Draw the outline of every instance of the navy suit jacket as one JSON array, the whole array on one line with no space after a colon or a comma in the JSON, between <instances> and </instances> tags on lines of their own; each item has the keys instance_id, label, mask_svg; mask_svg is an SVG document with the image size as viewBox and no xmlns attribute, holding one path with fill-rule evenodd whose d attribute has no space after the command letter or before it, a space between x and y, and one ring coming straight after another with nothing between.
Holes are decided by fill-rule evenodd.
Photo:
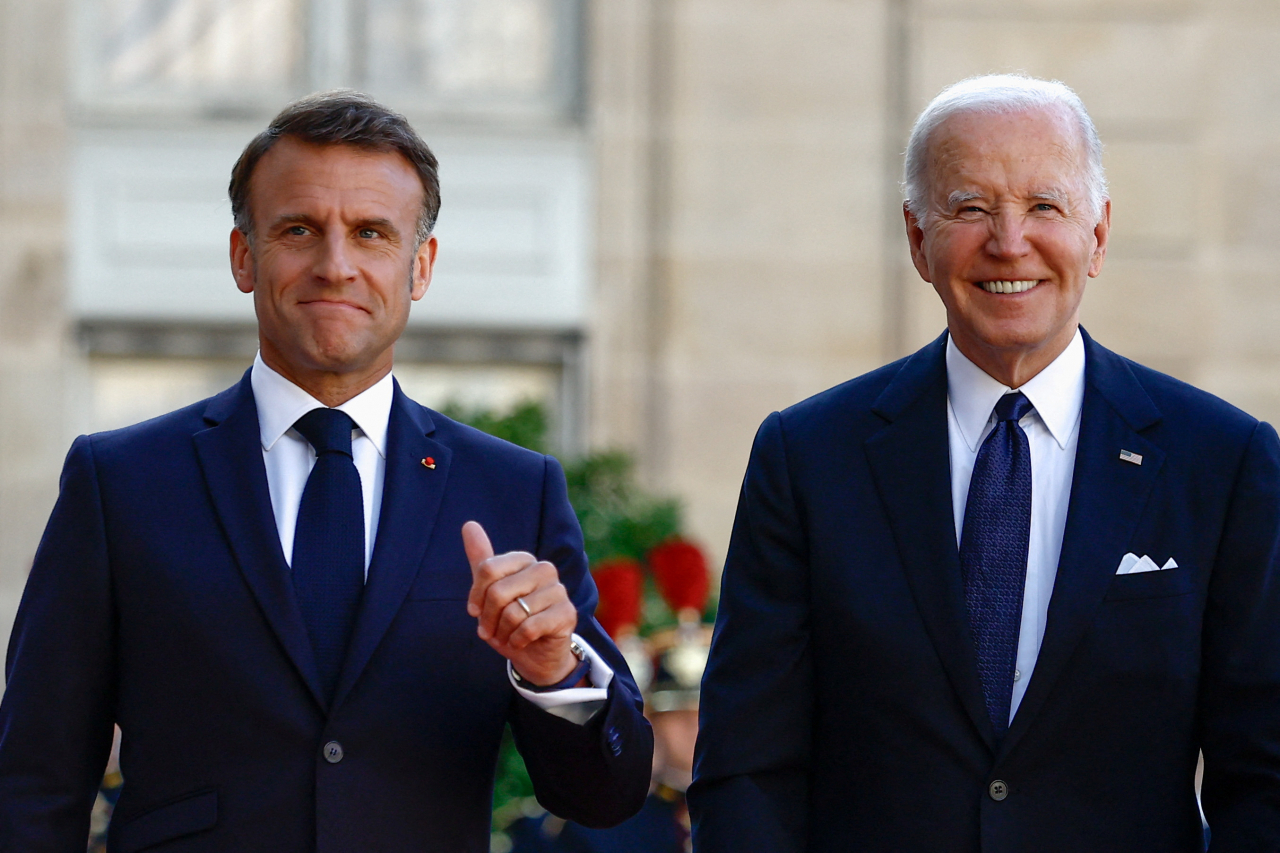
<instances>
[{"instance_id":1,"label":"navy suit jacket","mask_svg":"<svg viewBox=\"0 0 1280 853\"><path fill-rule=\"evenodd\" d=\"M511 853L685 853L687 836L681 825L682 797L674 801L655 794L650 795L638 814L615 827L604 829L585 828L573 823L553 822L549 816L519 819L508 828L507 833L512 842Z\"/></svg>"},{"instance_id":2,"label":"navy suit jacket","mask_svg":"<svg viewBox=\"0 0 1280 853\"><path fill-rule=\"evenodd\" d=\"M495 760L504 724L510 721L544 806L592 826L618 822L638 810L646 795L652 740L624 662L591 616L597 599L561 470L555 460L507 444L421 407L396 388L389 424L385 483L375 552L333 704L327 711L272 514L249 374L238 385L216 397L131 428L77 439L64 466L60 495L36 557L11 639L0 719L0 851L67 853L85 848L90 806L110 748L113 721L122 728L121 768L126 781L109 831L110 850L306 853L317 851L487 851ZM499 552L521 548L556 564L580 615L578 631L616 670L605 707L584 727L548 714L519 697L507 680L505 660L480 640L465 607L472 578L459 531L469 518L482 522ZM339 762L323 755L331 741L342 746Z\"/></svg>"},{"instance_id":3,"label":"navy suit jacket","mask_svg":"<svg viewBox=\"0 0 1280 853\"><path fill-rule=\"evenodd\" d=\"M997 745L985 708L966 614L951 503L944 336L914 355L770 416L759 430L745 478L724 575L720 612L702 695L702 716L691 805L699 853L817 851L989 853L1188 853L1204 849L1193 781L1200 749L1205 755L1204 803L1215 851L1280 851L1280 443L1274 430L1204 392L1123 359L1086 338L1086 390L1064 539L1042 647L1027 691L1005 738ZM1125 552L1179 564L1177 569L1116 576ZM1140 465L1120 459L1122 449L1142 456Z\"/></svg>"}]
</instances>

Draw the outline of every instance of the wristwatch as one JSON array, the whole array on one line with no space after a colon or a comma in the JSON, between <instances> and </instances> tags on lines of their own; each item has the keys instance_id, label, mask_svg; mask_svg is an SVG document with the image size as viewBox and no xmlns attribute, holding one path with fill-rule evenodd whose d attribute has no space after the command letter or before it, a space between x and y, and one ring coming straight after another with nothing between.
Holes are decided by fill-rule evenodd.
<instances>
[{"instance_id":1,"label":"wristwatch","mask_svg":"<svg viewBox=\"0 0 1280 853\"><path fill-rule=\"evenodd\" d=\"M515 667L511 666L510 670L513 678L522 689L537 693L544 693L574 687L587 675L591 667L591 662L584 647L575 635L570 642L570 651L578 661L577 665L567 677L553 684L543 686L535 685L519 674Z\"/></svg>"}]
</instances>

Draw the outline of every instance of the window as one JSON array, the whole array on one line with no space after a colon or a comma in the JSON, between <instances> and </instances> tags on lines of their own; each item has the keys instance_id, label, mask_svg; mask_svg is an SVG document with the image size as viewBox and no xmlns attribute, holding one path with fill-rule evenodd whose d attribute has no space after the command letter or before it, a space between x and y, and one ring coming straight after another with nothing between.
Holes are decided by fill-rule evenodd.
<instances>
[{"instance_id":1,"label":"window","mask_svg":"<svg viewBox=\"0 0 1280 853\"><path fill-rule=\"evenodd\" d=\"M100 27L94 55L95 77L105 91L165 90L186 92L216 90L249 85L286 86L294 77L301 48L295 37L301 10L296 0L99 0Z\"/></svg>"},{"instance_id":2,"label":"window","mask_svg":"<svg viewBox=\"0 0 1280 853\"><path fill-rule=\"evenodd\" d=\"M244 113L306 91L348 85L365 90L406 110L471 116L572 119L576 101L580 0L83 0L80 102L91 111L131 109Z\"/></svg>"}]
</instances>

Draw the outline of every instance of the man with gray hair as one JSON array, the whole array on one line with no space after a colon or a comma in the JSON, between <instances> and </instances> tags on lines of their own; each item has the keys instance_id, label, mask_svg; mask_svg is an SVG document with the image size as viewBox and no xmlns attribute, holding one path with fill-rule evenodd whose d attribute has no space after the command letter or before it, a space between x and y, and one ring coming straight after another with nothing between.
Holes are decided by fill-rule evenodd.
<instances>
[{"instance_id":1,"label":"man with gray hair","mask_svg":"<svg viewBox=\"0 0 1280 853\"><path fill-rule=\"evenodd\" d=\"M943 91L918 118L906 152L904 216L913 265L947 307L947 331L923 350L766 418L752 450L726 563L718 622L702 694L702 724L690 803L700 852L866 851L1191 853L1205 848L1196 792L1197 756L1204 753L1203 804L1215 851L1280 850L1280 441L1272 428L1208 394L1125 359L1093 342L1077 321L1086 281L1102 271L1111 215L1097 133L1077 95L1061 83L1008 75L967 79Z\"/></svg>"}]
</instances>

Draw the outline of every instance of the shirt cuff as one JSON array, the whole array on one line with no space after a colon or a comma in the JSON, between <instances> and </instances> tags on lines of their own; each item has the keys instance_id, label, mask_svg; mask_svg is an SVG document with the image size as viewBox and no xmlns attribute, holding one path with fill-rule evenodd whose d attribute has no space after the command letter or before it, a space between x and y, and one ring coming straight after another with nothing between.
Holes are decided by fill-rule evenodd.
<instances>
[{"instance_id":1,"label":"shirt cuff","mask_svg":"<svg viewBox=\"0 0 1280 853\"><path fill-rule=\"evenodd\" d=\"M583 649L590 664L588 679L592 687L575 687L546 692L534 692L524 688L515 680L511 663L507 663L508 679L519 694L532 703L547 712L579 725L585 724L603 707L607 698L607 691L614 674L612 669L594 649L580 637L574 633L573 638Z\"/></svg>"}]
</instances>

